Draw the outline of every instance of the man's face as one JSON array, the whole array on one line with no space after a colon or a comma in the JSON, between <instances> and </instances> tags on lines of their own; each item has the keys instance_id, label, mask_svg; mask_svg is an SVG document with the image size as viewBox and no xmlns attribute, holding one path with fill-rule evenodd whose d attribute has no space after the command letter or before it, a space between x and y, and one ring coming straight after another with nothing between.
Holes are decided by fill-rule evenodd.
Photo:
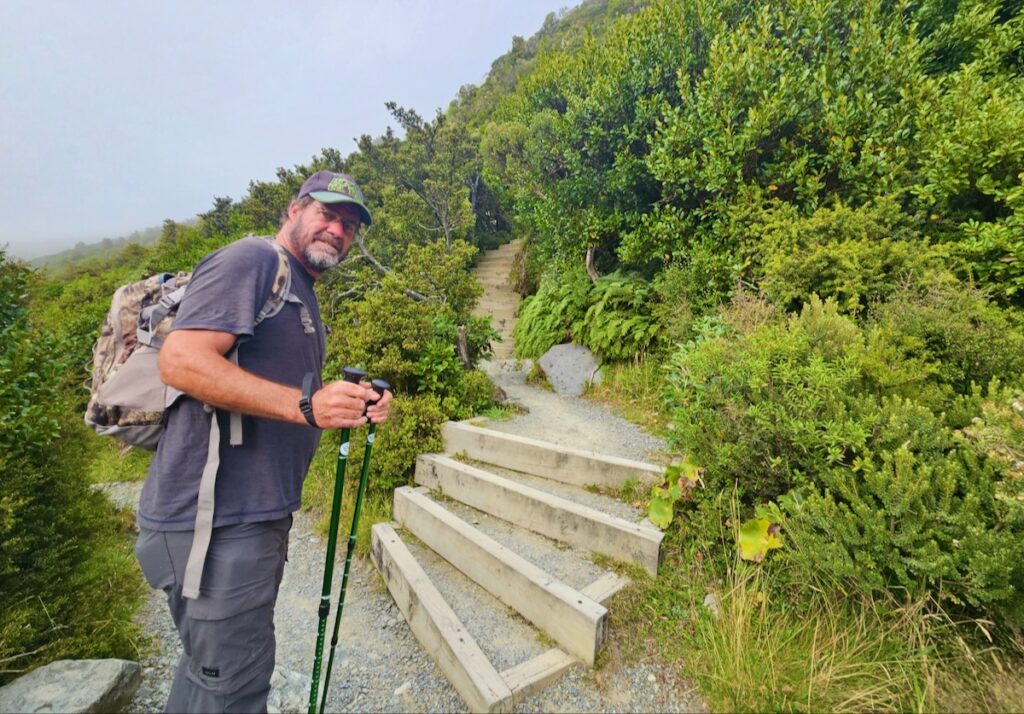
<instances>
[{"instance_id":1,"label":"man's face","mask_svg":"<svg viewBox=\"0 0 1024 714\"><path fill-rule=\"evenodd\" d=\"M336 265L346 256L360 225L360 215L358 209L345 203L324 204L318 201L297 209L293 217L293 224L289 234L289 240L296 255L312 273L318 274Z\"/></svg>"}]
</instances>

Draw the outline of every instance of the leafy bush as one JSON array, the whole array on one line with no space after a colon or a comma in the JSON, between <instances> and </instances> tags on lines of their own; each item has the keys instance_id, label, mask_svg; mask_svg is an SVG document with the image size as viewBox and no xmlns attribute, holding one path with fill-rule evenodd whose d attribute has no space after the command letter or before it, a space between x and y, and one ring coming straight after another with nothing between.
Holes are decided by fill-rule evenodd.
<instances>
[{"instance_id":1,"label":"leafy bush","mask_svg":"<svg viewBox=\"0 0 1024 714\"><path fill-rule=\"evenodd\" d=\"M889 304L878 307L874 320L876 324L918 341L922 351L936 366L937 380L960 394L970 394L972 384L985 385L997 378L1005 382L1019 384L1024 375L1024 336L1019 317L992 304L982 292L952 281L938 281L902 289Z\"/></svg>"},{"instance_id":2,"label":"leafy bush","mask_svg":"<svg viewBox=\"0 0 1024 714\"><path fill-rule=\"evenodd\" d=\"M827 572L868 592L897 587L917 596L926 593L1020 625L1024 616L1024 596L1018 585L1024 577L1024 503L1007 495L1019 493L1005 459L988 456L982 440L1012 438L1005 412L990 406L986 414L993 423L961 437L949 424L943 409L948 405L979 416L985 395L976 385L969 395L958 395L920 338L895 331L859 327L835 305L812 298L799 315L754 327L747 335L730 330L723 322L706 322L697 338L681 348L670 361L666 391L676 426L672 439L697 464L706 467L700 510L692 522L705 529L722 516L718 494L735 492L747 508L776 499L788 514L785 531L802 542L790 555L804 570ZM907 397L928 386L944 388L923 393L940 397L921 401ZM995 381L987 390L989 401L1007 400Z\"/></svg>"},{"instance_id":3,"label":"leafy bush","mask_svg":"<svg viewBox=\"0 0 1024 714\"><path fill-rule=\"evenodd\" d=\"M843 311L852 314L860 314L876 303L884 301L903 284L921 282L931 273L942 269L942 252L932 248L913 231L902 225L898 204L890 200L881 200L874 204L855 209L839 204L831 208L820 208L805 218L790 204L784 204L763 213L763 223L752 229L748 239L749 252L760 265L760 286L768 297L788 310L798 310L814 293L823 299L834 298Z\"/></svg>"},{"instance_id":4,"label":"leafy bush","mask_svg":"<svg viewBox=\"0 0 1024 714\"><path fill-rule=\"evenodd\" d=\"M443 397L456 390L465 368L456 353L458 326L463 324L471 365L489 353L489 341L497 335L489 325L489 318L472 317L469 313L481 291L467 268L476 249L458 240L450 253L440 241L426 246L409 246L402 264L357 299L347 299L325 317L332 329L328 352L336 356L328 363L326 375L337 375L345 364L363 364L375 376L388 380L398 394L431 393ZM324 289L330 301L333 285Z\"/></svg>"},{"instance_id":5,"label":"leafy bush","mask_svg":"<svg viewBox=\"0 0 1024 714\"><path fill-rule=\"evenodd\" d=\"M589 279L581 269L561 276L552 275L543 278L536 294L523 300L519 307L519 318L513 330L516 355L523 358L538 358L553 346L569 339L572 334L572 326L580 321L586 313L591 285Z\"/></svg>"},{"instance_id":6,"label":"leafy bush","mask_svg":"<svg viewBox=\"0 0 1024 714\"><path fill-rule=\"evenodd\" d=\"M805 491L799 489L782 499L792 516L787 529L805 542L801 554L806 568L824 570L856 583L864 592L900 587L917 596L923 588L958 605L968 604L981 611L998 612L1016 624L1024 622L1024 593L1019 590L1024 578L1024 503L999 498L1006 476L1001 464L965 447L931 410L897 396L882 401L876 431L868 447L848 466L820 474L815 485Z\"/></svg>"},{"instance_id":7,"label":"leafy bush","mask_svg":"<svg viewBox=\"0 0 1024 714\"><path fill-rule=\"evenodd\" d=\"M657 336L661 328L650 313L653 294L649 283L636 276L613 274L601 278L593 285L588 299L589 305L582 319L573 326L574 339L590 348L599 358L606 360L622 360L643 357Z\"/></svg>"},{"instance_id":8,"label":"leafy bush","mask_svg":"<svg viewBox=\"0 0 1024 714\"><path fill-rule=\"evenodd\" d=\"M56 341L30 326L25 305L27 269L7 259L0 249L0 473L0 594L0 682L32 667L62 657L131 657L136 631L130 617L141 587L118 520L103 496L89 490L85 470L84 427L73 418L59 391L63 365Z\"/></svg>"},{"instance_id":9,"label":"leafy bush","mask_svg":"<svg viewBox=\"0 0 1024 714\"><path fill-rule=\"evenodd\" d=\"M553 276L543 281L537 294L523 301L519 319L513 332L518 357L539 357L553 346L569 340L587 347L603 360L614 361L637 359L664 343L665 335L656 316L661 300L665 299L665 306L659 314L667 316L679 299L667 293L662 282L654 286L641 276L617 273L601 277L593 284L583 272L573 272L568 280L559 284Z\"/></svg>"},{"instance_id":10,"label":"leafy bush","mask_svg":"<svg viewBox=\"0 0 1024 714\"><path fill-rule=\"evenodd\" d=\"M368 493L388 495L394 488L410 484L416 459L420 453L438 452L443 449L440 428L447 418L438 399L435 395L414 395L399 394L393 399L388 421L378 428L371 457L371 470ZM308 475L303 492L303 504L328 511L332 499L338 449L338 431L325 435ZM351 432L351 445L346 472L347 480L357 484L365 445L365 428Z\"/></svg>"},{"instance_id":11,"label":"leafy bush","mask_svg":"<svg viewBox=\"0 0 1024 714\"><path fill-rule=\"evenodd\" d=\"M746 504L775 497L796 485L808 483L818 474L849 458L848 449L861 449L870 431L871 400L861 400L864 378L859 366L865 342L858 328L847 318L839 314L833 302L825 305L815 299L801 314L784 323L766 324L745 337L727 333L720 322L706 321L699 336L672 355L666 373L666 398L671 406L676 427L673 441L697 463L707 469L705 479L710 492L732 489L734 482Z\"/></svg>"}]
</instances>

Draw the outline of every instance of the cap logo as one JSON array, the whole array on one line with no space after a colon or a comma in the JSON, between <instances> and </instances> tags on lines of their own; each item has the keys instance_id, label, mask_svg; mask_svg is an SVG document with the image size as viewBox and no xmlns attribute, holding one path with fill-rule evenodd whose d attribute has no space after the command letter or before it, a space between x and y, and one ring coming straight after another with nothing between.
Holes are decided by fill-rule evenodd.
<instances>
[{"instance_id":1,"label":"cap logo","mask_svg":"<svg viewBox=\"0 0 1024 714\"><path fill-rule=\"evenodd\" d=\"M327 190L347 196L361 203L363 202L363 197L361 192L357 185L349 178L342 176L337 176L331 180L327 186Z\"/></svg>"}]
</instances>

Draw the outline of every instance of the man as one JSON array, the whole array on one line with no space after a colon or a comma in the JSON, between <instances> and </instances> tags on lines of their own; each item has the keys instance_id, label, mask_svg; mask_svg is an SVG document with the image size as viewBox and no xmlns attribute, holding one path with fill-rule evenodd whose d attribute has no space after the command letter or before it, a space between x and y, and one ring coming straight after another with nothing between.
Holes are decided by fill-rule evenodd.
<instances>
[{"instance_id":1,"label":"man","mask_svg":"<svg viewBox=\"0 0 1024 714\"><path fill-rule=\"evenodd\" d=\"M302 484L323 429L353 428L386 420L391 396L387 391L378 402L370 386L341 381L320 385L325 348L324 331L313 286L320 274L343 260L361 224L372 220L358 185L347 175L321 171L308 178L288 208L273 243L250 236L204 257L193 274L159 358L161 379L186 394L167 410L167 424L142 491L136 552L150 586L163 589L184 648L166 706L166 711L265 711L275 656L273 613L287 552L287 538L293 511L299 507ZM241 444L235 442L240 414Z\"/></svg>"}]
</instances>

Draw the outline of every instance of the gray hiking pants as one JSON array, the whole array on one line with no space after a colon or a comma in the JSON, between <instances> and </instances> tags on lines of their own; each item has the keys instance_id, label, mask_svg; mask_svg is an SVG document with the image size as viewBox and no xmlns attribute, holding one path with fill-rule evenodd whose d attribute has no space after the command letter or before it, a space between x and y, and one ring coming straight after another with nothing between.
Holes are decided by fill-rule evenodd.
<instances>
[{"instance_id":1,"label":"gray hiking pants","mask_svg":"<svg viewBox=\"0 0 1024 714\"><path fill-rule=\"evenodd\" d=\"M214 528L204 567L200 597L186 600L181 594L184 572L192 542L192 531L166 532L141 529L136 544L136 554L149 585L163 590L184 648L164 711L169 712L266 712L275 658L274 610L287 553L288 535L292 520L290 516L272 521Z\"/></svg>"}]
</instances>

